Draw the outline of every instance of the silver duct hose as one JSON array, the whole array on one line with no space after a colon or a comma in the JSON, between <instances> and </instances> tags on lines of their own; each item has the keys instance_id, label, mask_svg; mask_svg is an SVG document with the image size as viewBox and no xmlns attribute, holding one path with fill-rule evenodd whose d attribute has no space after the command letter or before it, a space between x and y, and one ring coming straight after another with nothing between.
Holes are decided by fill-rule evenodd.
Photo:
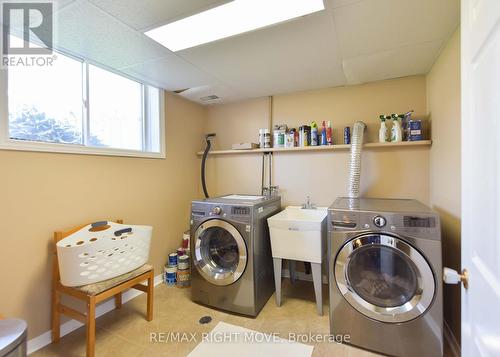
<instances>
[{"instance_id":1,"label":"silver duct hose","mask_svg":"<svg viewBox=\"0 0 500 357\"><path fill-rule=\"evenodd\" d=\"M351 152L349 168L350 169L349 176L349 182L348 197L355 199L359 198L360 192L361 159L361 155L363 142L364 130L366 129L366 125L363 121L359 121L354 124L353 131L351 138Z\"/></svg>"}]
</instances>

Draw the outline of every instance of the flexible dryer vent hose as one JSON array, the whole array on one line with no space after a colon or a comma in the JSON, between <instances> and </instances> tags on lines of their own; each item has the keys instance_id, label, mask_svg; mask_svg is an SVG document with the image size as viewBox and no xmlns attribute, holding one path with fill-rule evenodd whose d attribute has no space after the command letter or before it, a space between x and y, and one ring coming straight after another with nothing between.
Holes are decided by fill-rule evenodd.
<instances>
[{"instance_id":1,"label":"flexible dryer vent hose","mask_svg":"<svg viewBox=\"0 0 500 357\"><path fill-rule=\"evenodd\" d=\"M364 132L366 128L366 123L359 121L354 124L353 131L351 139L351 147L349 180L348 197L351 198L359 198L360 192L361 159L361 155L362 149Z\"/></svg>"}]
</instances>

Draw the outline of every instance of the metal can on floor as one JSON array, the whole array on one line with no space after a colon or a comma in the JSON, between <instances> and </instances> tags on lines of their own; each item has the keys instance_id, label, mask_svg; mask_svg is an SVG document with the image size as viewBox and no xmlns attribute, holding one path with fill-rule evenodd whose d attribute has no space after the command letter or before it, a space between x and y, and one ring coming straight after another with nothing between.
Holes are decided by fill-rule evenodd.
<instances>
[{"instance_id":1,"label":"metal can on floor","mask_svg":"<svg viewBox=\"0 0 500 357\"><path fill-rule=\"evenodd\" d=\"M350 127L345 127L344 130L344 144L351 144L351 136Z\"/></svg>"},{"instance_id":2,"label":"metal can on floor","mask_svg":"<svg viewBox=\"0 0 500 357\"><path fill-rule=\"evenodd\" d=\"M166 266L164 269L165 279L165 283L169 286L174 286L176 283L177 268L175 265L174 267L170 266Z\"/></svg>"},{"instance_id":3,"label":"metal can on floor","mask_svg":"<svg viewBox=\"0 0 500 357\"><path fill-rule=\"evenodd\" d=\"M187 269L183 270L178 270L177 273L177 284L176 286L180 288L185 288L190 286L190 281L191 277L190 273L190 269Z\"/></svg>"},{"instance_id":4,"label":"metal can on floor","mask_svg":"<svg viewBox=\"0 0 500 357\"><path fill-rule=\"evenodd\" d=\"M190 265L189 260L189 256L187 255L182 255L184 256L180 256L178 262L178 269L181 270L185 270L189 269Z\"/></svg>"},{"instance_id":5,"label":"metal can on floor","mask_svg":"<svg viewBox=\"0 0 500 357\"><path fill-rule=\"evenodd\" d=\"M178 264L178 255L175 251L175 253L170 253L168 259L168 266L177 266Z\"/></svg>"}]
</instances>

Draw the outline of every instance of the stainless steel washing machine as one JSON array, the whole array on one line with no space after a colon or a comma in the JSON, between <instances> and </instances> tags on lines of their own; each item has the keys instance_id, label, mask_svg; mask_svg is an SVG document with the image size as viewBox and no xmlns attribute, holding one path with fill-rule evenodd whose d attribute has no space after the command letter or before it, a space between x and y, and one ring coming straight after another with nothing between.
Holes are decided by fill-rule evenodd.
<instances>
[{"instance_id":1,"label":"stainless steel washing machine","mask_svg":"<svg viewBox=\"0 0 500 357\"><path fill-rule=\"evenodd\" d=\"M281 197L266 198L262 196L236 195L192 201L191 222L191 251L193 263L191 296L193 301L227 311L253 316L257 315L274 292L274 284L273 267L267 218L281 210Z\"/></svg>"},{"instance_id":2,"label":"stainless steel washing machine","mask_svg":"<svg viewBox=\"0 0 500 357\"><path fill-rule=\"evenodd\" d=\"M329 229L329 281L330 303L330 332L334 335L344 335L347 343L376 352L396 356L441 356L443 347L442 328L442 275L440 222L438 215L426 206L414 200L376 199L358 199L338 198L329 209L328 219Z\"/></svg>"}]
</instances>

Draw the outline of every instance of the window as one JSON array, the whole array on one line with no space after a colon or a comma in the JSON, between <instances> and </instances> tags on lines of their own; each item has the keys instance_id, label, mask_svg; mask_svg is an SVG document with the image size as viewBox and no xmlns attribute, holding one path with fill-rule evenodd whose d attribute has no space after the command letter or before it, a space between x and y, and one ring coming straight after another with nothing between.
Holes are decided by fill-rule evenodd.
<instances>
[{"instance_id":1,"label":"window","mask_svg":"<svg viewBox=\"0 0 500 357\"><path fill-rule=\"evenodd\" d=\"M91 64L86 61L57 53L57 57L52 66L12 66L1 76L3 101L7 102L7 109L1 112L0 148L40 151L48 151L129 156L164 157L164 141L161 90Z\"/></svg>"},{"instance_id":2,"label":"window","mask_svg":"<svg viewBox=\"0 0 500 357\"><path fill-rule=\"evenodd\" d=\"M83 112L82 103L83 93L82 62L62 56L50 67L10 67L8 73L8 80L9 138L17 140L37 141L70 144L82 144Z\"/></svg>"}]
</instances>

